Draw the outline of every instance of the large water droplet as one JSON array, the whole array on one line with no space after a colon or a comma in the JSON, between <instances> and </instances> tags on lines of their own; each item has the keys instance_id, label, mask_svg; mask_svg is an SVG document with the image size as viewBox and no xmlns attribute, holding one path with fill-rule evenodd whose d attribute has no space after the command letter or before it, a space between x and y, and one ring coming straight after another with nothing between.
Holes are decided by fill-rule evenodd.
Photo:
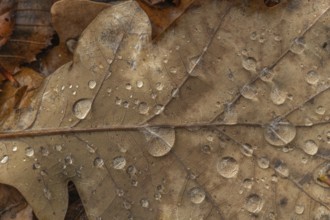
<instances>
[{"instance_id":1,"label":"large water droplet","mask_svg":"<svg viewBox=\"0 0 330 220\"><path fill-rule=\"evenodd\" d=\"M248 196L245 201L244 207L248 212L256 214L260 212L262 210L264 203L263 199L258 195L256 194L252 194Z\"/></svg>"},{"instance_id":2,"label":"large water droplet","mask_svg":"<svg viewBox=\"0 0 330 220\"><path fill-rule=\"evenodd\" d=\"M124 168L126 165L126 161L125 157L121 156L117 156L119 157L115 157L112 162L113 168L116 169L124 169Z\"/></svg>"},{"instance_id":3,"label":"large water droplet","mask_svg":"<svg viewBox=\"0 0 330 220\"><path fill-rule=\"evenodd\" d=\"M303 38L298 38L294 39L294 40L290 48L291 52L296 53L294 54L298 54L298 55L303 53L305 49L305 43Z\"/></svg>"},{"instance_id":4,"label":"large water droplet","mask_svg":"<svg viewBox=\"0 0 330 220\"><path fill-rule=\"evenodd\" d=\"M280 160L276 160L274 166L275 171L283 177L288 177L289 175L289 170L287 166L284 162Z\"/></svg>"},{"instance_id":5,"label":"large water droplet","mask_svg":"<svg viewBox=\"0 0 330 220\"><path fill-rule=\"evenodd\" d=\"M159 104L155 106L154 109L154 113L157 115L161 114L164 110L164 106Z\"/></svg>"},{"instance_id":6,"label":"large water droplet","mask_svg":"<svg viewBox=\"0 0 330 220\"><path fill-rule=\"evenodd\" d=\"M271 91L270 96L270 97L273 103L277 105L281 105L282 104L286 101L287 95L287 93L275 86L274 85Z\"/></svg>"},{"instance_id":7,"label":"large water droplet","mask_svg":"<svg viewBox=\"0 0 330 220\"><path fill-rule=\"evenodd\" d=\"M9 156L7 155L3 155L0 159L0 163L3 164L7 163L9 159Z\"/></svg>"},{"instance_id":8,"label":"large water droplet","mask_svg":"<svg viewBox=\"0 0 330 220\"><path fill-rule=\"evenodd\" d=\"M239 166L237 162L234 158L230 157L223 157L222 159L218 161L217 166L217 170L220 175L226 178L231 178L236 177L237 174L239 170Z\"/></svg>"},{"instance_id":9,"label":"large water droplet","mask_svg":"<svg viewBox=\"0 0 330 220\"><path fill-rule=\"evenodd\" d=\"M138 108L140 114L148 114L149 111L149 107L147 103L145 102L140 102Z\"/></svg>"},{"instance_id":10,"label":"large water droplet","mask_svg":"<svg viewBox=\"0 0 330 220\"><path fill-rule=\"evenodd\" d=\"M257 100L257 91L255 87L254 86L246 85L240 90L241 95L244 97L244 98L252 100Z\"/></svg>"},{"instance_id":11,"label":"large water droplet","mask_svg":"<svg viewBox=\"0 0 330 220\"><path fill-rule=\"evenodd\" d=\"M92 100L90 99L81 99L77 101L76 101L74 105L73 106L73 113L76 118L81 119L85 119L91 109L92 104Z\"/></svg>"},{"instance_id":12,"label":"large water droplet","mask_svg":"<svg viewBox=\"0 0 330 220\"><path fill-rule=\"evenodd\" d=\"M31 147L27 147L25 150L25 155L29 157L35 156L34 155L34 149Z\"/></svg>"},{"instance_id":13,"label":"large water droplet","mask_svg":"<svg viewBox=\"0 0 330 220\"><path fill-rule=\"evenodd\" d=\"M311 85L315 85L319 82L320 78L319 74L316 71L312 70L308 72L305 77L306 82Z\"/></svg>"},{"instance_id":14,"label":"large water droplet","mask_svg":"<svg viewBox=\"0 0 330 220\"><path fill-rule=\"evenodd\" d=\"M204 190L199 187L195 187L191 189L189 193L191 202L193 202L195 204L199 204L203 202L205 198L206 195Z\"/></svg>"},{"instance_id":15,"label":"large water droplet","mask_svg":"<svg viewBox=\"0 0 330 220\"><path fill-rule=\"evenodd\" d=\"M274 73L272 70L266 67L262 69L259 76L262 81L267 82L271 82L273 79L275 74Z\"/></svg>"},{"instance_id":16,"label":"large water droplet","mask_svg":"<svg viewBox=\"0 0 330 220\"><path fill-rule=\"evenodd\" d=\"M253 57L249 57L247 58L246 58L242 60L242 64L243 68L249 71L255 72L257 67L257 63L255 59Z\"/></svg>"},{"instance_id":17,"label":"large water droplet","mask_svg":"<svg viewBox=\"0 0 330 220\"><path fill-rule=\"evenodd\" d=\"M316 141L311 140L307 140L302 147L303 151L307 154L311 155L315 155L317 152L319 147L318 146L315 142Z\"/></svg>"},{"instance_id":18,"label":"large water droplet","mask_svg":"<svg viewBox=\"0 0 330 220\"><path fill-rule=\"evenodd\" d=\"M284 146L291 142L295 137L296 135L296 127L284 120L275 120L275 121L266 127L264 131L264 136L266 141L270 144L274 146Z\"/></svg>"},{"instance_id":19,"label":"large water droplet","mask_svg":"<svg viewBox=\"0 0 330 220\"><path fill-rule=\"evenodd\" d=\"M144 131L145 136L147 140L147 146L146 146L149 153L150 154L155 157L160 157L165 155L168 154L173 147L175 142L175 130L171 128L149 128Z\"/></svg>"}]
</instances>

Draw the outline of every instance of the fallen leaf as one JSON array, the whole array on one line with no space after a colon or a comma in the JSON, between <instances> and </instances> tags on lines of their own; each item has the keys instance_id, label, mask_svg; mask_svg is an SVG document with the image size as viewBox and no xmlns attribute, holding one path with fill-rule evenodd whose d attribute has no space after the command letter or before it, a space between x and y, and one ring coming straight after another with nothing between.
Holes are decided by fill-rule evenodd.
<instances>
[{"instance_id":1,"label":"fallen leaf","mask_svg":"<svg viewBox=\"0 0 330 220\"><path fill-rule=\"evenodd\" d=\"M3 124L0 136L0 158L7 158L0 166L0 181L14 186L21 192L32 207L39 219L64 219L68 200L67 183L74 182L89 219L247 219L257 217L264 219L320 219L330 217L329 186L317 180L330 169L329 159L330 105L329 100L329 52L323 45L328 41L329 4L326 0L308 1L290 1L271 8L266 7L263 2L247 5L232 1L205 0L198 6L189 10L157 41L151 43L151 26L147 16L134 1L125 2L102 11L83 33L77 45L73 61L63 66L45 80L28 111L11 117L17 119Z\"/></svg>"}]
</instances>

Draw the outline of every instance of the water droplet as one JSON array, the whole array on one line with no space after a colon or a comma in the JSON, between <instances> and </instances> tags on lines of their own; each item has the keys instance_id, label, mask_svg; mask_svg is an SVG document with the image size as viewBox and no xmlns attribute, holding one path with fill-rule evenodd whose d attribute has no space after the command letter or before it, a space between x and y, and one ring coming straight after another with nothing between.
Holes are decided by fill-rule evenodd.
<instances>
[{"instance_id":1,"label":"water droplet","mask_svg":"<svg viewBox=\"0 0 330 220\"><path fill-rule=\"evenodd\" d=\"M246 85L240 90L241 95L245 98L251 100L257 100L257 93L258 95L256 88L254 86Z\"/></svg>"},{"instance_id":2,"label":"water droplet","mask_svg":"<svg viewBox=\"0 0 330 220\"><path fill-rule=\"evenodd\" d=\"M129 208L130 210L132 206L131 203L126 200L124 200L123 204L124 208L129 210Z\"/></svg>"},{"instance_id":3,"label":"water droplet","mask_svg":"<svg viewBox=\"0 0 330 220\"><path fill-rule=\"evenodd\" d=\"M122 104L124 108L129 108L129 102L127 101L123 101Z\"/></svg>"},{"instance_id":4,"label":"water droplet","mask_svg":"<svg viewBox=\"0 0 330 220\"><path fill-rule=\"evenodd\" d=\"M298 54L298 55L303 53L305 49L305 43L303 38L298 38L294 39L294 40L290 48L291 52L296 53L294 54Z\"/></svg>"},{"instance_id":5,"label":"water droplet","mask_svg":"<svg viewBox=\"0 0 330 220\"><path fill-rule=\"evenodd\" d=\"M263 169L267 169L269 167L270 163L269 159L266 157L262 157L258 158L257 162L259 167Z\"/></svg>"},{"instance_id":6,"label":"water droplet","mask_svg":"<svg viewBox=\"0 0 330 220\"><path fill-rule=\"evenodd\" d=\"M40 169L41 166L40 163L37 162L33 164L33 169Z\"/></svg>"},{"instance_id":7,"label":"water droplet","mask_svg":"<svg viewBox=\"0 0 330 220\"><path fill-rule=\"evenodd\" d=\"M248 157L251 157L252 156L254 151L251 145L249 144L245 144L241 145L240 149L242 154Z\"/></svg>"},{"instance_id":8,"label":"water droplet","mask_svg":"<svg viewBox=\"0 0 330 220\"><path fill-rule=\"evenodd\" d=\"M125 87L127 90L131 90L132 89L132 85L129 83L128 82L125 86Z\"/></svg>"},{"instance_id":9,"label":"water droplet","mask_svg":"<svg viewBox=\"0 0 330 220\"><path fill-rule=\"evenodd\" d=\"M42 156L48 156L49 155L49 151L48 148L44 147L41 147L41 152Z\"/></svg>"},{"instance_id":10,"label":"water droplet","mask_svg":"<svg viewBox=\"0 0 330 220\"><path fill-rule=\"evenodd\" d=\"M15 144L12 148L12 151L15 152L19 149L18 148Z\"/></svg>"},{"instance_id":11,"label":"water droplet","mask_svg":"<svg viewBox=\"0 0 330 220\"><path fill-rule=\"evenodd\" d=\"M95 158L93 162L94 166L100 168L104 166L104 160L102 158L96 157L98 158Z\"/></svg>"},{"instance_id":12,"label":"water droplet","mask_svg":"<svg viewBox=\"0 0 330 220\"><path fill-rule=\"evenodd\" d=\"M159 91L163 90L164 86L161 82L157 82L159 83L156 83L156 89Z\"/></svg>"},{"instance_id":13,"label":"water droplet","mask_svg":"<svg viewBox=\"0 0 330 220\"><path fill-rule=\"evenodd\" d=\"M112 162L113 168L116 169L124 169L124 168L126 165L126 161L125 157L121 156L117 156L119 157L115 157Z\"/></svg>"},{"instance_id":14,"label":"water droplet","mask_svg":"<svg viewBox=\"0 0 330 220\"><path fill-rule=\"evenodd\" d=\"M162 195L159 193L155 193L154 196L155 200L159 200L158 201L161 199Z\"/></svg>"},{"instance_id":15,"label":"water droplet","mask_svg":"<svg viewBox=\"0 0 330 220\"><path fill-rule=\"evenodd\" d=\"M208 145L204 145L201 147L201 151L206 154L210 154L211 152L211 147Z\"/></svg>"},{"instance_id":16,"label":"water droplet","mask_svg":"<svg viewBox=\"0 0 330 220\"><path fill-rule=\"evenodd\" d=\"M199 187L195 187L191 189L189 193L190 198L191 202L195 204L199 204L203 202L205 199L206 195L204 190Z\"/></svg>"},{"instance_id":17,"label":"water droplet","mask_svg":"<svg viewBox=\"0 0 330 220\"><path fill-rule=\"evenodd\" d=\"M262 81L267 82L271 82L273 79L275 75L273 71L270 69L266 67L262 69L259 76Z\"/></svg>"},{"instance_id":18,"label":"water droplet","mask_svg":"<svg viewBox=\"0 0 330 220\"><path fill-rule=\"evenodd\" d=\"M289 175L289 170L287 166L284 162L280 160L276 160L274 166L275 171L278 173L283 177L288 177Z\"/></svg>"},{"instance_id":19,"label":"water droplet","mask_svg":"<svg viewBox=\"0 0 330 220\"><path fill-rule=\"evenodd\" d=\"M76 102L73 106L73 108L72 110L75 117L79 119L85 119L89 112L90 112L92 104L92 100L90 99L81 99L77 101Z\"/></svg>"},{"instance_id":20,"label":"water droplet","mask_svg":"<svg viewBox=\"0 0 330 220\"><path fill-rule=\"evenodd\" d=\"M67 165L69 165L73 164L73 159L71 155L67 155L64 159L64 163Z\"/></svg>"},{"instance_id":21,"label":"water droplet","mask_svg":"<svg viewBox=\"0 0 330 220\"><path fill-rule=\"evenodd\" d=\"M224 117L223 122L229 125L232 125L237 124L238 119L238 115L236 111L230 106L232 105L227 105L225 108L224 113Z\"/></svg>"},{"instance_id":22,"label":"water droplet","mask_svg":"<svg viewBox=\"0 0 330 220\"><path fill-rule=\"evenodd\" d=\"M311 85L315 85L319 82L320 78L319 74L316 71L312 70L308 72L305 77L306 82Z\"/></svg>"},{"instance_id":23,"label":"water droplet","mask_svg":"<svg viewBox=\"0 0 330 220\"><path fill-rule=\"evenodd\" d=\"M257 67L257 63L255 59L253 57L250 57L243 59L242 64L243 68L249 71L255 72Z\"/></svg>"},{"instance_id":24,"label":"water droplet","mask_svg":"<svg viewBox=\"0 0 330 220\"><path fill-rule=\"evenodd\" d=\"M179 89L178 88L174 88L173 90L172 88L171 95L173 98L177 98L179 93Z\"/></svg>"},{"instance_id":25,"label":"water droplet","mask_svg":"<svg viewBox=\"0 0 330 220\"><path fill-rule=\"evenodd\" d=\"M311 140L307 140L302 147L303 151L307 154L311 155L315 155L317 152L319 147L318 146L315 142L316 141Z\"/></svg>"},{"instance_id":26,"label":"water droplet","mask_svg":"<svg viewBox=\"0 0 330 220\"><path fill-rule=\"evenodd\" d=\"M230 157L223 157L222 159L218 161L217 166L217 170L220 175L226 178L231 178L236 177L237 174L239 170L239 166L237 162L234 158Z\"/></svg>"},{"instance_id":27,"label":"water droplet","mask_svg":"<svg viewBox=\"0 0 330 220\"><path fill-rule=\"evenodd\" d=\"M120 98L116 97L115 100L115 104L117 105L121 105L122 101Z\"/></svg>"},{"instance_id":28,"label":"water droplet","mask_svg":"<svg viewBox=\"0 0 330 220\"><path fill-rule=\"evenodd\" d=\"M296 205L295 208L295 213L300 215L303 214L304 210L304 206L302 205Z\"/></svg>"},{"instance_id":29,"label":"water droplet","mask_svg":"<svg viewBox=\"0 0 330 220\"><path fill-rule=\"evenodd\" d=\"M296 127L284 120L275 120L275 121L265 128L264 133L265 140L270 144L274 146L284 146L291 142L295 137L296 135Z\"/></svg>"},{"instance_id":30,"label":"water droplet","mask_svg":"<svg viewBox=\"0 0 330 220\"><path fill-rule=\"evenodd\" d=\"M171 128L162 128L150 127L152 128L147 128L144 133L147 140L147 146L146 146L149 153L151 155L155 157L160 157L165 155L168 154L173 147L175 142L175 130Z\"/></svg>"},{"instance_id":31,"label":"water droplet","mask_svg":"<svg viewBox=\"0 0 330 220\"><path fill-rule=\"evenodd\" d=\"M116 189L116 192L119 197L123 197L125 193L124 190L120 189Z\"/></svg>"},{"instance_id":32,"label":"water droplet","mask_svg":"<svg viewBox=\"0 0 330 220\"><path fill-rule=\"evenodd\" d=\"M254 183L253 179L247 178L248 179L244 179L243 182L243 187L247 189L251 189Z\"/></svg>"},{"instance_id":33,"label":"water droplet","mask_svg":"<svg viewBox=\"0 0 330 220\"><path fill-rule=\"evenodd\" d=\"M160 104L159 104L155 106L154 109L154 114L158 115L162 113L164 110L164 106Z\"/></svg>"},{"instance_id":34,"label":"water droplet","mask_svg":"<svg viewBox=\"0 0 330 220\"><path fill-rule=\"evenodd\" d=\"M318 106L315 111L316 113L320 115L324 115L326 111L325 107L323 106Z\"/></svg>"},{"instance_id":35,"label":"water droplet","mask_svg":"<svg viewBox=\"0 0 330 220\"><path fill-rule=\"evenodd\" d=\"M54 148L56 151L62 151L62 145L55 145Z\"/></svg>"},{"instance_id":36,"label":"water droplet","mask_svg":"<svg viewBox=\"0 0 330 220\"><path fill-rule=\"evenodd\" d=\"M201 56L199 55L196 56L189 59L188 70L188 74L192 76L197 76L197 75L196 71L194 71L196 66L199 62L201 58Z\"/></svg>"},{"instance_id":37,"label":"water droplet","mask_svg":"<svg viewBox=\"0 0 330 220\"><path fill-rule=\"evenodd\" d=\"M48 188L45 188L43 189L44 195L49 201L52 197L52 195L49 189Z\"/></svg>"},{"instance_id":38,"label":"water droplet","mask_svg":"<svg viewBox=\"0 0 330 220\"><path fill-rule=\"evenodd\" d=\"M140 102L138 108L140 114L148 114L149 111L149 107L147 103L145 102Z\"/></svg>"},{"instance_id":39,"label":"water droplet","mask_svg":"<svg viewBox=\"0 0 330 220\"><path fill-rule=\"evenodd\" d=\"M140 201L140 205L144 208L148 208L149 206L149 201L146 199L141 199Z\"/></svg>"},{"instance_id":40,"label":"water droplet","mask_svg":"<svg viewBox=\"0 0 330 220\"><path fill-rule=\"evenodd\" d=\"M73 95L75 96L77 93L77 91L73 91L72 94Z\"/></svg>"},{"instance_id":41,"label":"water droplet","mask_svg":"<svg viewBox=\"0 0 330 220\"><path fill-rule=\"evenodd\" d=\"M35 156L34 155L34 149L31 147L27 147L25 150L25 155L29 157Z\"/></svg>"},{"instance_id":42,"label":"water droplet","mask_svg":"<svg viewBox=\"0 0 330 220\"><path fill-rule=\"evenodd\" d=\"M256 32L252 32L250 36L250 39L254 41L256 40L258 36Z\"/></svg>"},{"instance_id":43,"label":"water droplet","mask_svg":"<svg viewBox=\"0 0 330 220\"><path fill-rule=\"evenodd\" d=\"M97 83L95 82L97 81L91 80L88 82L88 86L90 89L94 89L95 88Z\"/></svg>"},{"instance_id":44,"label":"water droplet","mask_svg":"<svg viewBox=\"0 0 330 220\"><path fill-rule=\"evenodd\" d=\"M286 100L287 96L287 93L279 89L278 87L274 86L273 86L271 91L270 96L271 99L274 104L279 105L283 104Z\"/></svg>"},{"instance_id":45,"label":"water droplet","mask_svg":"<svg viewBox=\"0 0 330 220\"><path fill-rule=\"evenodd\" d=\"M3 155L0 159L0 163L3 164L7 163L9 159L9 156L7 155Z\"/></svg>"},{"instance_id":46,"label":"water droplet","mask_svg":"<svg viewBox=\"0 0 330 220\"><path fill-rule=\"evenodd\" d=\"M245 201L244 207L248 212L253 213L255 214L260 212L262 210L264 203L263 199L258 195L256 194L252 194L248 196Z\"/></svg>"},{"instance_id":47,"label":"water droplet","mask_svg":"<svg viewBox=\"0 0 330 220\"><path fill-rule=\"evenodd\" d=\"M142 88L144 84L143 81L139 80L136 82L136 86L139 88Z\"/></svg>"}]
</instances>

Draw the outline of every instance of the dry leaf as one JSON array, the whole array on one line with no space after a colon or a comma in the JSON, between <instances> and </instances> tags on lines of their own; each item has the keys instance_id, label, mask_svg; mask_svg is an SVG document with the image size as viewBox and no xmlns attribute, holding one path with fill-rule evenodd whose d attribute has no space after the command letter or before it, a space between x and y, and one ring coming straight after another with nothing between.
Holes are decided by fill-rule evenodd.
<instances>
[{"instance_id":1,"label":"dry leaf","mask_svg":"<svg viewBox=\"0 0 330 220\"><path fill-rule=\"evenodd\" d=\"M83 33L76 48L73 61L63 66L46 79L44 87L40 89L28 111L3 124L3 131L0 135L0 181L14 186L24 195L39 219L64 219L67 206L67 184L71 181L75 184L89 219L247 219L251 218L270 219L322 219L330 217L329 185L319 180L320 176L327 175L330 169L329 156L330 118L329 87L329 52L324 45L328 40L329 2L325 0L283 2L276 7L268 8L261 2L245 6L233 1L205 0L201 5L186 12L178 21L176 26L169 29L161 40L151 43L151 26L146 15L135 2L129 1L102 11Z\"/></svg>"}]
</instances>

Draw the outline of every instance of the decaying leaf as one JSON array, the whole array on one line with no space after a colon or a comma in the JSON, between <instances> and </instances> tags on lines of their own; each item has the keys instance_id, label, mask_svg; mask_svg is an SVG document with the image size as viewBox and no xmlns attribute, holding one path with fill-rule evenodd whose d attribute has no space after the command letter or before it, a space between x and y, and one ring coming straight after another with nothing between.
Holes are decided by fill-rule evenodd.
<instances>
[{"instance_id":1,"label":"decaying leaf","mask_svg":"<svg viewBox=\"0 0 330 220\"><path fill-rule=\"evenodd\" d=\"M67 184L71 181L75 184L89 219L247 219L251 218L270 219L322 219L330 217L330 196L329 185L319 181L319 177L329 172L330 105L329 100L329 52L324 45L328 41L330 12L327 0L285 2L269 9L262 1L249 5L234 1L205 0L198 7L191 8L158 41L151 43L151 26L147 16L134 1L125 2L102 11L83 33L77 45L73 61L63 66L46 79L28 110L10 117L3 123L0 146L0 182L15 186L24 196L32 207L39 219L64 219L67 206Z\"/></svg>"}]
</instances>

